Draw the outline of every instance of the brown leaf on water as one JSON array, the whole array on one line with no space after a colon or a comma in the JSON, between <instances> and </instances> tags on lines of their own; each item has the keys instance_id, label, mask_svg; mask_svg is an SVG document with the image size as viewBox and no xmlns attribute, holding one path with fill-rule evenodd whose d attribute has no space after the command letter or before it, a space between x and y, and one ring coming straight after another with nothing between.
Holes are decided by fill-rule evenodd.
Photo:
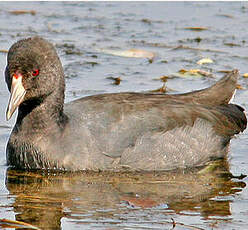
<instances>
[{"instance_id":1,"label":"brown leaf on water","mask_svg":"<svg viewBox=\"0 0 248 230\"><path fill-rule=\"evenodd\" d=\"M91 65L93 67L97 65L99 65L99 63L94 61L87 61L82 64L87 65Z\"/></svg>"},{"instance_id":2,"label":"brown leaf on water","mask_svg":"<svg viewBox=\"0 0 248 230\"><path fill-rule=\"evenodd\" d=\"M167 82L168 79L172 77L165 75L160 76L162 77L155 78L152 80L158 80L164 82L164 83Z\"/></svg>"},{"instance_id":3,"label":"brown leaf on water","mask_svg":"<svg viewBox=\"0 0 248 230\"><path fill-rule=\"evenodd\" d=\"M142 20L141 18L141 22L142 22L146 24L151 25L153 23L163 23L163 21L159 20L151 20L147 18L143 18Z\"/></svg>"},{"instance_id":4,"label":"brown leaf on water","mask_svg":"<svg viewBox=\"0 0 248 230\"><path fill-rule=\"evenodd\" d=\"M39 230L41 229L30 224L20 221L16 221L5 219L0 219L0 227L7 228L14 228L16 229L21 228L32 229Z\"/></svg>"},{"instance_id":5,"label":"brown leaf on water","mask_svg":"<svg viewBox=\"0 0 248 230\"><path fill-rule=\"evenodd\" d=\"M36 13L36 11L32 10L12 10L14 11L9 11L10 14L17 15L28 14L35 15Z\"/></svg>"},{"instance_id":6,"label":"brown leaf on water","mask_svg":"<svg viewBox=\"0 0 248 230\"><path fill-rule=\"evenodd\" d=\"M248 73L244 73L243 76L244 78L248 78Z\"/></svg>"},{"instance_id":7,"label":"brown leaf on water","mask_svg":"<svg viewBox=\"0 0 248 230\"><path fill-rule=\"evenodd\" d=\"M230 43L224 43L224 45L232 47L241 47L241 45L240 44Z\"/></svg>"},{"instance_id":8,"label":"brown leaf on water","mask_svg":"<svg viewBox=\"0 0 248 230\"><path fill-rule=\"evenodd\" d=\"M151 25L152 24L151 20L150 20L146 18L145 18L141 20L141 22Z\"/></svg>"},{"instance_id":9,"label":"brown leaf on water","mask_svg":"<svg viewBox=\"0 0 248 230\"><path fill-rule=\"evenodd\" d=\"M203 76L212 78L213 76L213 74L209 72L201 70L198 70L198 73Z\"/></svg>"},{"instance_id":10,"label":"brown leaf on water","mask_svg":"<svg viewBox=\"0 0 248 230\"><path fill-rule=\"evenodd\" d=\"M71 49L67 49L66 51L65 49L65 54L68 55L82 55L82 52L80 50L76 50L75 48L75 50Z\"/></svg>"},{"instance_id":11,"label":"brown leaf on water","mask_svg":"<svg viewBox=\"0 0 248 230\"><path fill-rule=\"evenodd\" d=\"M188 30L197 31L201 31L208 30L208 28L206 27L185 27L184 29Z\"/></svg>"},{"instance_id":12,"label":"brown leaf on water","mask_svg":"<svg viewBox=\"0 0 248 230\"><path fill-rule=\"evenodd\" d=\"M245 88L239 84L236 84L236 89L240 90L244 90Z\"/></svg>"},{"instance_id":13,"label":"brown leaf on water","mask_svg":"<svg viewBox=\"0 0 248 230\"><path fill-rule=\"evenodd\" d=\"M8 50L0 50L0 53L8 53Z\"/></svg>"},{"instance_id":14,"label":"brown leaf on water","mask_svg":"<svg viewBox=\"0 0 248 230\"><path fill-rule=\"evenodd\" d=\"M197 38L193 39L194 41L200 43L202 40L203 39L199 37L195 37Z\"/></svg>"},{"instance_id":15,"label":"brown leaf on water","mask_svg":"<svg viewBox=\"0 0 248 230\"><path fill-rule=\"evenodd\" d=\"M164 75L159 78L162 82L166 82L167 81L169 77L165 75Z\"/></svg>"},{"instance_id":16,"label":"brown leaf on water","mask_svg":"<svg viewBox=\"0 0 248 230\"><path fill-rule=\"evenodd\" d=\"M217 72L221 73L225 73L226 74L232 72L229 70L220 70Z\"/></svg>"},{"instance_id":17,"label":"brown leaf on water","mask_svg":"<svg viewBox=\"0 0 248 230\"><path fill-rule=\"evenodd\" d=\"M173 74L174 76L181 77L204 77L202 76L207 77L213 77L212 73L209 73L209 72L198 69L192 69L188 70L184 69L182 69L178 71L178 73Z\"/></svg>"},{"instance_id":18,"label":"brown leaf on water","mask_svg":"<svg viewBox=\"0 0 248 230\"><path fill-rule=\"evenodd\" d=\"M163 86L160 88L153 90L152 90L149 92L156 93L166 93L167 91L167 89L164 83Z\"/></svg>"},{"instance_id":19,"label":"brown leaf on water","mask_svg":"<svg viewBox=\"0 0 248 230\"><path fill-rule=\"evenodd\" d=\"M107 77L107 79L110 79L114 81L113 84L115 85L119 85L122 80L120 77Z\"/></svg>"}]
</instances>

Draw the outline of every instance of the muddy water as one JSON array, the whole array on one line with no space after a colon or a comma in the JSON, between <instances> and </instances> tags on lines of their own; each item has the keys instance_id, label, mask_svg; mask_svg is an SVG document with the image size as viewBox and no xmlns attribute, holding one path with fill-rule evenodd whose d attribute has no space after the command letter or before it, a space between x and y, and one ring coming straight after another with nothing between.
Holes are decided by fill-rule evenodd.
<instances>
[{"instance_id":1,"label":"muddy water","mask_svg":"<svg viewBox=\"0 0 248 230\"><path fill-rule=\"evenodd\" d=\"M85 96L99 93L131 91L148 91L160 88L165 84L158 79L162 76L177 76L169 78L166 83L167 92L184 92L209 86L223 76L222 70L240 69L241 75L248 72L247 37L247 22L248 4L244 2L221 2L217 3L207 2L158 2L154 3L124 2L78 2L28 2L0 2L0 50L7 50L15 41L29 36L38 35L45 37L55 44L65 69L66 79L66 101ZM0 79L0 218L23 221L44 229L170 229L210 229L245 229L247 225L248 199L247 178L239 179L231 178L230 173L237 176L248 173L247 144L247 131L232 140L227 160L213 165L206 170L160 174L140 174L130 175L92 174L88 173L72 175L39 172L27 173L8 170L5 164L5 146L16 117L9 122L5 122L5 110L9 94L2 75ZM155 53L154 59L123 57L110 54L105 50L119 52L131 49L139 49ZM234 101L247 109L248 80L241 76L239 80L242 89L238 90ZM211 73L214 77L179 77L176 73L181 69L199 69ZM0 52L0 73L4 72L6 61L6 52ZM201 58L210 58L214 63L200 65L196 64ZM122 81L116 86L111 78L120 77ZM203 30L193 30L188 27L199 27ZM24 15L20 10L28 11Z\"/></svg>"}]
</instances>

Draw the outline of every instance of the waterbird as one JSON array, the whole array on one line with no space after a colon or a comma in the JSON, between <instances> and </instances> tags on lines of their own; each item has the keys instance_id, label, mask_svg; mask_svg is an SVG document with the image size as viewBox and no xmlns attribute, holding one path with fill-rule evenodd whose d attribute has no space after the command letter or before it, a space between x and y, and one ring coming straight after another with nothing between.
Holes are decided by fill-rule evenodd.
<instances>
[{"instance_id":1,"label":"waterbird","mask_svg":"<svg viewBox=\"0 0 248 230\"><path fill-rule=\"evenodd\" d=\"M237 79L239 75L238 70L233 70L209 88L181 94L160 94L129 92L117 93L108 93L84 97L64 104L65 81L63 67L54 47L51 43L38 36L22 39L12 45L8 52L5 73L5 80L11 93L6 114L8 121L18 107L17 119L6 148L7 164L17 169L41 169L75 171L82 170L105 171L118 170L133 171L137 170L152 171L160 171L203 166L215 159L224 158L231 138L245 129L247 122L244 110L241 106L229 103L235 91Z\"/></svg>"}]
</instances>

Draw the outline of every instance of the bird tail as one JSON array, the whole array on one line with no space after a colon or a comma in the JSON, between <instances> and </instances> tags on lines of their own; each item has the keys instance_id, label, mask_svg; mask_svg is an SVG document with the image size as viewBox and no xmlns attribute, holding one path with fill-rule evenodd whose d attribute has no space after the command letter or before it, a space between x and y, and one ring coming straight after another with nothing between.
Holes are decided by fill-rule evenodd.
<instances>
[{"instance_id":1,"label":"bird tail","mask_svg":"<svg viewBox=\"0 0 248 230\"><path fill-rule=\"evenodd\" d=\"M197 104L201 104L213 106L221 105L225 104L229 104L235 93L236 89L237 80L239 75L239 71L235 69L227 74L212 86L208 88L187 93L177 95L177 99L178 97L180 98L185 102Z\"/></svg>"}]
</instances>

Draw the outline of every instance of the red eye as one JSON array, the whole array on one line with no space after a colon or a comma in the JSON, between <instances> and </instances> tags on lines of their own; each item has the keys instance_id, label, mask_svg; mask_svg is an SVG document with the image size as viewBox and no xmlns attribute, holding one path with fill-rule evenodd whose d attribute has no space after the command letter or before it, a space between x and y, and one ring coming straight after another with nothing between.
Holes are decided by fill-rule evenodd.
<instances>
[{"instance_id":1,"label":"red eye","mask_svg":"<svg viewBox=\"0 0 248 230\"><path fill-rule=\"evenodd\" d=\"M37 69L35 69L32 73L33 76L38 76L39 74L39 70Z\"/></svg>"}]
</instances>

